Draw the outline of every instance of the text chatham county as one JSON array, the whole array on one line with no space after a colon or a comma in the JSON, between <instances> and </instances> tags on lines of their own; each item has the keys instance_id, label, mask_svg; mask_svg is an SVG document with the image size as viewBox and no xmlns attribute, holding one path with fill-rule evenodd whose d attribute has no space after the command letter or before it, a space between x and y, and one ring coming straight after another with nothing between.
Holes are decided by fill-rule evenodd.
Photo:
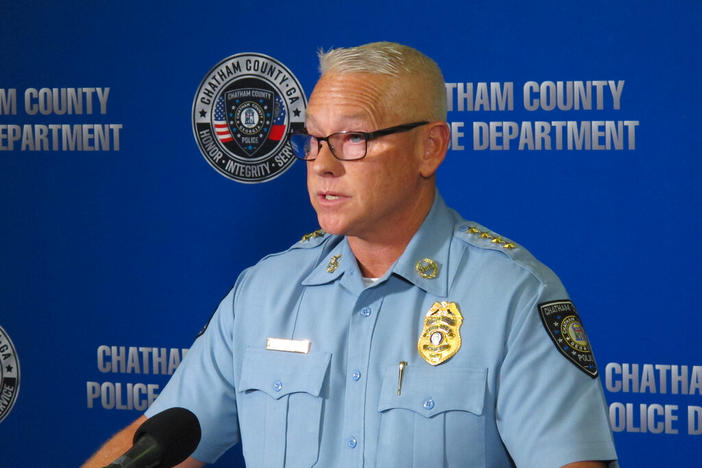
<instances>
[{"instance_id":1,"label":"text chatham county","mask_svg":"<svg viewBox=\"0 0 702 468\"><path fill-rule=\"evenodd\" d=\"M567 119L541 118L537 120L520 120L504 119L489 121L472 121L472 131L465 128L466 122L451 121L451 150L463 150L467 146L477 150L636 150L636 130L640 123L637 119L604 119L601 113L605 111L620 112L625 80L593 80L589 81L528 81L523 84L520 103L522 112L549 112L554 111ZM445 83L449 112L515 112L515 82ZM586 120L572 118L575 111L582 115L583 110L590 117ZM467 144L465 138L472 135L472 144ZM590 119L594 112L599 118Z\"/></svg>"},{"instance_id":2,"label":"text chatham county","mask_svg":"<svg viewBox=\"0 0 702 468\"><path fill-rule=\"evenodd\" d=\"M20 92L15 88L0 88L0 116L25 116L29 119L50 116L61 116L62 122L43 122L37 123L19 122L7 123L0 121L0 151L119 151L121 132L123 125L119 123L97 123L93 122L67 123L65 119L75 120L74 116L81 118L86 115L106 115L110 93L110 87L86 87L84 88L28 88ZM24 98L20 101L22 105L18 105L19 97Z\"/></svg>"}]
</instances>

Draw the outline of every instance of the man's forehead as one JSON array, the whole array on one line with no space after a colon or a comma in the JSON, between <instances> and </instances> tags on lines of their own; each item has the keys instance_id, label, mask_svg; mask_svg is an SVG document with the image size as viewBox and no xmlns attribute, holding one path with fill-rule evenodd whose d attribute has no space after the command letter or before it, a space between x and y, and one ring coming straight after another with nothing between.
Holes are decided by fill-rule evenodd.
<instances>
[{"instance_id":1,"label":"man's forehead","mask_svg":"<svg viewBox=\"0 0 702 468\"><path fill-rule=\"evenodd\" d=\"M336 121L348 125L370 123L374 123L387 112L387 101L390 96L394 77L367 73L349 73L345 74L327 73L320 78L311 94L306 115L306 121L309 126L321 123L331 117Z\"/></svg>"},{"instance_id":2,"label":"man's forehead","mask_svg":"<svg viewBox=\"0 0 702 468\"><path fill-rule=\"evenodd\" d=\"M322 95L326 96L332 94L352 95L361 94L370 94L377 98L387 94L391 90L401 85L404 82L398 77L380 74L362 72L344 73L328 72L320 77L312 91L311 100L316 95Z\"/></svg>"},{"instance_id":3,"label":"man's forehead","mask_svg":"<svg viewBox=\"0 0 702 468\"><path fill-rule=\"evenodd\" d=\"M350 125L367 123L370 117L369 113L356 110L355 111L351 110L344 111L344 107L340 106L336 108L332 106L334 113L335 120ZM320 124L323 119L323 116L317 117L314 113L314 108L311 112L307 111L305 121L307 126Z\"/></svg>"}]
</instances>

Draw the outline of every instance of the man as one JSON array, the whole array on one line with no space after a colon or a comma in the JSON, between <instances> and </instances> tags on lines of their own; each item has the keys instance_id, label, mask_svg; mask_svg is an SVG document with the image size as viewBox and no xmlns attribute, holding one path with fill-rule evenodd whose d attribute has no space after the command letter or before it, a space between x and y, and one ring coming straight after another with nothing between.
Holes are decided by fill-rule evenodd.
<instances>
[{"instance_id":1,"label":"man","mask_svg":"<svg viewBox=\"0 0 702 468\"><path fill-rule=\"evenodd\" d=\"M191 409L198 417L204 433L198 449L182 466L195 467L214 460L240 440L248 467L581 467L602 467L616 456L608 425L602 389L577 313L557 277L520 246L462 218L446 207L435 186L435 172L446 154L449 138L443 77L435 62L412 48L392 43L374 43L320 54L321 77L311 94L306 117L306 135L294 135L291 140L297 155L306 160L308 192L322 229L282 253L271 255L243 273L154 405L147 412L148 417L175 405ZM129 447L131 435L143 416L97 454L107 463Z\"/></svg>"}]
</instances>

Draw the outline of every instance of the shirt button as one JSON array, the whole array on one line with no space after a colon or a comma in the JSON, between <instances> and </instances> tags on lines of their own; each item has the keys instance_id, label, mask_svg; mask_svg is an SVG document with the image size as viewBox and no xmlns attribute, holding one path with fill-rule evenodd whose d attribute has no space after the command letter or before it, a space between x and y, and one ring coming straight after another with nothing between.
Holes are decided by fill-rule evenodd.
<instances>
[{"instance_id":1,"label":"shirt button","mask_svg":"<svg viewBox=\"0 0 702 468\"><path fill-rule=\"evenodd\" d=\"M347 446L352 449L357 447L357 439L354 437L352 437L347 440Z\"/></svg>"},{"instance_id":2,"label":"shirt button","mask_svg":"<svg viewBox=\"0 0 702 468\"><path fill-rule=\"evenodd\" d=\"M368 317L370 316L372 311L370 307L364 307L360 312L363 317Z\"/></svg>"},{"instance_id":3,"label":"shirt button","mask_svg":"<svg viewBox=\"0 0 702 468\"><path fill-rule=\"evenodd\" d=\"M361 376L361 372L357 370L354 370L352 374L352 378L355 382L356 381L360 380Z\"/></svg>"},{"instance_id":4,"label":"shirt button","mask_svg":"<svg viewBox=\"0 0 702 468\"><path fill-rule=\"evenodd\" d=\"M282 388L282 382L278 380L273 383L273 390L277 392L280 392Z\"/></svg>"},{"instance_id":5,"label":"shirt button","mask_svg":"<svg viewBox=\"0 0 702 468\"><path fill-rule=\"evenodd\" d=\"M427 410L431 410L434 408L435 404L434 400L430 398L424 401L423 407Z\"/></svg>"}]
</instances>

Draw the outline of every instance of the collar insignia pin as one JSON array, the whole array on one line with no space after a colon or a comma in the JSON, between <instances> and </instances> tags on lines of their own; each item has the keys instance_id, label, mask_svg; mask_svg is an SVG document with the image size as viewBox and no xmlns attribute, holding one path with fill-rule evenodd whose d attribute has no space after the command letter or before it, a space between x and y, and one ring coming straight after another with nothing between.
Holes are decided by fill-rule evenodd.
<instances>
[{"instance_id":1,"label":"collar insignia pin","mask_svg":"<svg viewBox=\"0 0 702 468\"><path fill-rule=\"evenodd\" d=\"M341 254L336 255L332 256L327 266L327 271L328 273L332 273L337 269L339 265L339 261L341 257Z\"/></svg>"},{"instance_id":2,"label":"collar insignia pin","mask_svg":"<svg viewBox=\"0 0 702 468\"><path fill-rule=\"evenodd\" d=\"M433 260L429 258L425 258L416 263L415 267L418 274L424 278L429 279L433 279L437 276L439 269L437 263Z\"/></svg>"}]
</instances>

